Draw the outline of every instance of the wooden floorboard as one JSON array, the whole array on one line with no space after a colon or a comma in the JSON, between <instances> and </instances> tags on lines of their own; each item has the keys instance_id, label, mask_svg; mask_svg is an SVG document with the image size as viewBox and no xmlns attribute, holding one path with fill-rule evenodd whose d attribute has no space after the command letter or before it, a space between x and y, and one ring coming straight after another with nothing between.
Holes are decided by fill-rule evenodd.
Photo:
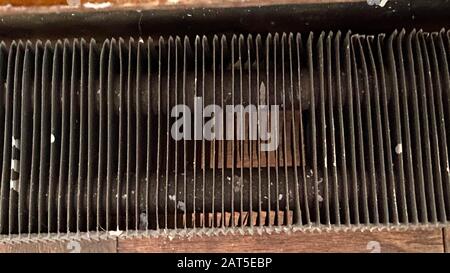
<instances>
[{"instance_id":1,"label":"wooden floorboard","mask_svg":"<svg viewBox=\"0 0 450 273\"><path fill-rule=\"evenodd\" d=\"M127 9L137 9L141 10L150 9L166 9L185 8L228 7L242 7L291 4L322 4L339 3L362 2L366 0L276 0L186 0L179 0L175 1L163 0L36 0L0 0L0 14L30 13L70 12L81 11L85 12L92 11L102 11L126 8Z\"/></svg>"},{"instance_id":2,"label":"wooden floorboard","mask_svg":"<svg viewBox=\"0 0 450 273\"><path fill-rule=\"evenodd\" d=\"M444 249L446 253L450 253L450 228L444 228L443 231L443 239Z\"/></svg>"},{"instance_id":3,"label":"wooden floorboard","mask_svg":"<svg viewBox=\"0 0 450 273\"><path fill-rule=\"evenodd\" d=\"M117 251L117 240L112 239L110 240L104 240L94 241L96 240L89 241L85 240L79 241L55 242L48 242L12 244L4 244L0 245L0 253L99 253L113 253Z\"/></svg>"},{"instance_id":4,"label":"wooden floorboard","mask_svg":"<svg viewBox=\"0 0 450 273\"><path fill-rule=\"evenodd\" d=\"M280 0L214 0L179 0L175 1L165 0L0 0L0 5L23 6L50 6L54 5L67 6L80 6L91 7L89 6L100 8L107 3L111 6L121 6L146 5L162 6L179 5L197 5L201 4L212 5L221 5L225 4L232 5L240 5L248 3L259 4L298 3L302 4L317 3L350 2L365 1L363 0ZM95 6L96 3L104 5Z\"/></svg>"},{"instance_id":5,"label":"wooden floorboard","mask_svg":"<svg viewBox=\"0 0 450 273\"><path fill-rule=\"evenodd\" d=\"M171 240L167 238L131 238L114 240L86 241L48 242L13 244L0 244L0 253L16 253L37 252L41 253L60 252L79 252L83 253L94 252L180 252L205 252L209 253L216 252L236 253L241 252L289 252L293 253L300 252L360 252L364 253L377 252L385 253L408 252L429 252L440 253L444 252L444 241L448 246L450 242L449 237L450 229L443 229L369 232L369 231L306 233L301 232L257 235L240 235L198 236L190 238L175 238Z\"/></svg>"},{"instance_id":6,"label":"wooden floorboard","mask_svg":"<svg viewBox=\"0 0 450 273\"><path fill-rule=\"evenodd\" d=\"M442 229L435 229L431 230L401 231L363 232L347 232L335 233L337 232L307 233L297 232L289 234L241 235L208 236L196 237L190 239L184 238L171 239L163 238L118 239L118 252L228 252L345 252L440 252L444 251Z\"/></svg>"}]
</instances>

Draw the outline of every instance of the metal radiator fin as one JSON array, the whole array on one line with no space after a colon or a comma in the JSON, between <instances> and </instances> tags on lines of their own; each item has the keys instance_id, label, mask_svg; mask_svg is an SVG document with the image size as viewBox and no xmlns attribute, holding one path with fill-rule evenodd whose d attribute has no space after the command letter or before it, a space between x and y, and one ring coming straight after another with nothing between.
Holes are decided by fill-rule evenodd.
<instances>
[{"instance_id":1,"label":"metal radiator fin","mask_svg":"<svg viewBox=\"0 0 450 273\"><path fill-rule=\"evenodd\" d=\"M14 41L0 44L0 155L1 166L0 233L2 238L72 234L123 231L130 234L140 231L171 229L283 226L289 227L388 226L430 224L446 224L450 216L450 175L448 139L450 132L450 32L429 32L401 30L390 34L366 35L347 33L329 33L211 36L123 39L99 41L82 39L50 41ZM267 140L175 139L170 135L175 118L171 107L182 103L194 109L195 97L202 97L202 107L214 104L220 106L253 105L258 109L263 105L279 105L280 109L276 130L279 134L278 150L266 151L259 149ZM256 133L250 127L256 121L258 130L263 118L273 123L269 112L237 112L230 122L222 115L214 116L225 121L222 128L214 128L214 134L235 133L237 126L243 126L247 138ZM209 118L197 120L202 126L212 120L210 112ZM196 119L192 116L183 116L183 121Z\"/></svg>"}]
</instances>

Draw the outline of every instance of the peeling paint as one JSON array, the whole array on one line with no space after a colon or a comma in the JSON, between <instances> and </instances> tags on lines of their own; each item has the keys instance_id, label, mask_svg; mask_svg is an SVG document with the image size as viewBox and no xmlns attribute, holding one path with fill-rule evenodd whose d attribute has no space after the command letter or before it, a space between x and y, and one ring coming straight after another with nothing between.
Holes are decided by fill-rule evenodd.
<instances>
[{"instance_id":1,"label":"peeling paint","mask_svg":"<svg viewBox=\"0 0 450 273\"><path fill-rule=\"evenodd\" d=\"M323 202L323 197L319 194L318 193L317 198L319 202Z\"/></svg>"},{"instance_id":2,"label":"peeling paint","mask_svg":"<svg viewBox=\"0 0 450 273\"><path fill-rule=\"evenodd\" d=\"M70 6L80 6L81 0L67 0L67 4Z\"/></svg>"},{"instance_id":3,"label":"peeling paint","mask_svg":"<svg viewBox=\"0 0 450 273\"><path fill-rule=\"evenodd\" d=\"M402 145L400 142L395 148L396 155L397 154L402 154Z\"/></svg>"},{"instance_id":4,"label":"peeling paint","mask_svg":"<svg viewBox=\"0 0 450 273\"><path fill-rule=\"evenodd\" d=\"M10 189L14 190L14 191L18 192L18 180L11 180L10 183Z\"/></svg>"},{"instance_id":5,"label":"peeling paint","mask_svg":"<svg viewBox=\"0 0 450 273\"><path fill-rule=\"evenodd\" d=\"M177 209L178 209L184 212L185 210L185 203L181 201L178 201L177 204Z\"/></svg>"},{"instance_id":6,"label":"peeling paint","mask_svg":"<svg viewBox=\"0 0 450 273\"><path fill-rule=\"evenodd\" d=\"M15 159L14 158L11 162L11 169L16 172L19 173L20 167L20 161Z\"/></svg>"},{"instance_id":7,"label":"peeling paint","mask_svg":"<svg viewBox=\"0 0 450 273\"><path fill-rule=\"evenodd\" d=\"M114 236L119 236L124 232L120 230L115 230L117 231L109 231L109 235Z\"/></svg>"},{"instance_id":8,"label":"peeling paint","mask_svg":"<svg viewBox=\"0 0 450 273\"><path fill-rule=\"evenodd\" d=\"M12 147L15 148L20 149L20 139L15 139L17 138L12 137Z\"/></svg>"},{"instance_id":9,"label":"peeling paint","mask_svg":"<svg viewBox=\"0 0 450 273\"><path fill-rule=\"evenodd\" d=\"M111 6L111 3L107 2L95 3L87 2L89 3L85 3L82 5L86 8L95 9L102 9L107 8Z\"/></svg>"},{"instance_id":10,"label":"peeling paint","mask_svg":"<svg viewBox=\"0 0 450 273\"><path fill-rule=\"evenodd\" d=\"M380 7L384 7L388 1L389 0L380 0L382 1L378 4Z\"/></svg>"}]
</instances>

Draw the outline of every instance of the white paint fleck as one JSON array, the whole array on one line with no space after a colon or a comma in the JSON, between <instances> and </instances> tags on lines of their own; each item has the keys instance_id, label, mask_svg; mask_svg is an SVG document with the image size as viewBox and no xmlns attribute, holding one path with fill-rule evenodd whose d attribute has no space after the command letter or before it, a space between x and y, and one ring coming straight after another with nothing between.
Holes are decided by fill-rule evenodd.
<instances>
[{"instance_id":1,"label":"white paint fleck","mask_svg":"<svg viewBox=\"0 0 450 273\"><path fill-rule=\"evenodd\" d=\"M227 179L229 181L231 181L231 177L227 176L226 180Z\"/></svg>"},{"instance_id":2,"label":"white paint fleck","mask_svg":"<svg viewBox=\"0 0 450 273\"><path fill-rule=\"evenodd\" d=\"M380 7L384 7L388 1L389 0L380 0L382 1L378 4Z\"/></svg>"},{"instance_id":3,"label":"white paint fleck","mask_svg":"<svg viewBox=\"0 0 450 273\"><path fill-rule=\"evenodd\" d=\"M371 251L369 252L371 253L381 253L381 246L379 242L377 241L369 241L367 244L366 249Z\"/></svg>"},{"instance_id":4,"label":"white paint fleck","mask_svg":"<svg viewBox=\"0 0 450 273\"><path fill-rule=\"evenodd\" d=\"M67 250L70 250L69 253L81 253L81 246L80 242L75 241L72 241L68 242L68 243L66 247Z\"/></svg>"},{"instance_id":5,"label":"white paint fleck","mask_svg":"<svg viewBox=\"0 0 450 273\"><path fill-rule=\"evenodd\" d=\"M141 38L139 38L139 43L142 43L143 45L144 42L145 41Z\"/></svg>"},{"instance_id":6,"label":"white paint fleck","mask_svg":"<svg viewBox=\"0 0 450 273\"><path fill-rule=\"evenodd\" d=\"M117 231L109 231L109 235L114 236L119 236L124 232L120 230L115 230Z\"/></svg>"},{"instance_id":7,"label":"white paint fleck","mask_svg":"<svg viewBox=\"0 0 450 273\"><path fill-rule=\"evenodd\" d=\"M79 0L67 0L67 4L70 6L79 6L81 1Z\"/></svg>"},{"instance_id":8,"label":"white paint fleck","mask_svg":"<svg viewBox=\"0 0 450 273\"><path fill-rule=\"evenodd\" d=\"M259 90L260 100L260 104L265 104L266 98L265 100L266 94L266 88L264 82L261 82Z\"/></svg>"},{"instance_id":9,"label":"white paint fleck","mask_svg":"<svg viewBox=\"0 0 450 273\"><path fill-rule=\"evenodd\" d=\"M236 181L236 183L234 189L235 192L240 192L241 188L241 183L239 177Z\"/></svg>"},{"instance_id":10,"label":"white paint fleck","mask_svg":"<svg viewBox=\"0 0 450 273\"><path fill-rule=\"evenodd\" d=\"M283 196L282 194L279 194L279 200L282 200Z\"/></svg>"},{"instance_id":11,"label":"white paint fleck","mask_svg":"<svg viewBox=\"0 0 450 273\"><path fill-rule=\"evenodd\" d=\"M12 137L12 147L15 148L20 149L20 139L15 139L17 138Z\"/></svg>"},{"instance_id":12,"label":"white paint fleck","mask_svg":"<svg viewBox=\"0 0 450 273\"><path fill-rule=\"evenodd\" d=\"M18 192L18 180L11 180L10 183L10 189L14 190L14 191Z\"/></svg>"},{"instance_id":13,"label":"white paint fleck","mask_svg":"<svg viewBox=\"0 0 450 273\"><path fill-rule=\"evenodd\" d=\"M192 14L187 13L188 18L189 17L192 17Z\"/></svg>"},{"instance_id":14,"label":"white paint fleck","mask_svg":"<svg viewBox=\"0 0 450 273\"><path fill-rule=\"evenodd\" d=\"M176 200L176 196L174 195L169 195L169 200L175 201Z\"/></svg>"},{"instance_id":15,"label":"white paint fleck","mask_svg":"<svg viewBox=\"0 0 450 273\"><path fill-rule=\"evenodd\" d=\"M95 3L87 2L89 3L85 3L82 5L86 8L95 9L102 9L107 8L111 6L111 3L107 2Z\"/></svg>"},{"instance_id":16,"label":"white paint fleck","mask_svg":"<svg viewBox=\"0 0 450 273\"><path fill-rule=\"evenodd\" d=\"M395 148L395 152L398 154L402 154L402 145L400 142Z\"/></svg>"},{"instance_id":17,"label":"white paint fleck","mask_svg":"<svg viewBox=\"0 0 450 273\"><path fill-rule=\"evenodd\" d=\"M147 216L148 215L144 212L142 212L141 214L140 212L139 219L139 228L142 229L146 229L148 225Z\"/></svg>"},{"instance_id":18,"label":"white paint fleck","mask_svg":"<svg viewBox=\"0 0 450 273\"><path fill-rule=\"evenodd\" d=\"M51 134L51 140L50 138L52 144L53 143L54 143L56 139L54 134Z\"/></svg>"},{"instance_id":19,"label":"white paint fleck","mask_svg":"<svg viewBox=\"0 0 450 273\"><path fill-rule=\"evenodd\" d=\"M318 193L317 198L319 202L323 202L323 197L319 194Z\"/></svg>"},{"instance_id":20,"label":"white paint fleck","mask_svg":"<svg viewBox=\"0 0 450 273\"><path fill-rule=\"evenodd\" d=\"M178 201L177 204L177 209L178 209L184 212L185 210L185 203L181 201Z\"/></svg>"},{"instance_id":21,"label":"white paint fleck","mask_svg":"<svg viewBox=\"0 0 450 273\"><path fill-rule=\"evenodd\" d=\"M384 7L388 1L389 0L367 0L367 4L371 6L376 5L382 7Z\"/></svg>"},{"instance_id":22,"label":"white paint fleck","mask_svg":"<svg viewBox=\"0 0 450 273\"><path fill-rule=\"evenodd\" d=\"M14 159L12 161L11 160L12 170L18 173L20 169L20 164L19 160Z\"/></svg>"}]
</instances>

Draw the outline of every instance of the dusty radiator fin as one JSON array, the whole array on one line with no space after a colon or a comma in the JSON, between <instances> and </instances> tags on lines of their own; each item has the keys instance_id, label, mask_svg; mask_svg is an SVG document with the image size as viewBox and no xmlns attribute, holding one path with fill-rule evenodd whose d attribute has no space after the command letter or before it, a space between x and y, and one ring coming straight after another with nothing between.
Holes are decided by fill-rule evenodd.
<instances>
[{"instance_id":1,"label":"dusty radiator fin","mask_svg":"<svg viewBox=\"0 0 450 273\"><path fill-rule=\"evenodd\" d=\"M366 35L333 33L286 34L178 37L99 41L82 39L50 41L14 41L0 44L0 151L1 171L0 234L7 237L90 232L97 233L120 230L129 233L149 230L257 226L322 226L446 224L450 216L450 169L447 143L450 132L450 78L449 74L450 32L442 31L434 33L396 31L391 34ZM196 119L194 112L195 97L201 97L201 108L214 104L221 107L241 105L260 109L262 105L279 105L279 117L273 118L270 111L238 112L229 120L215 112L214 118ZM183 130L190 131L190 139L175 140L171 132L178 117L173 117L172 107L179 104L187 105L193 112L180 119L193 122ZM194 139L194 119L201 128L216 123L224 125L213 128L216 135L236 134L238 124L244 128L246 139ZM274 125L279 137L278 149L263 151L260 127L263 119Z\"/></svg>"}]
</instances>

